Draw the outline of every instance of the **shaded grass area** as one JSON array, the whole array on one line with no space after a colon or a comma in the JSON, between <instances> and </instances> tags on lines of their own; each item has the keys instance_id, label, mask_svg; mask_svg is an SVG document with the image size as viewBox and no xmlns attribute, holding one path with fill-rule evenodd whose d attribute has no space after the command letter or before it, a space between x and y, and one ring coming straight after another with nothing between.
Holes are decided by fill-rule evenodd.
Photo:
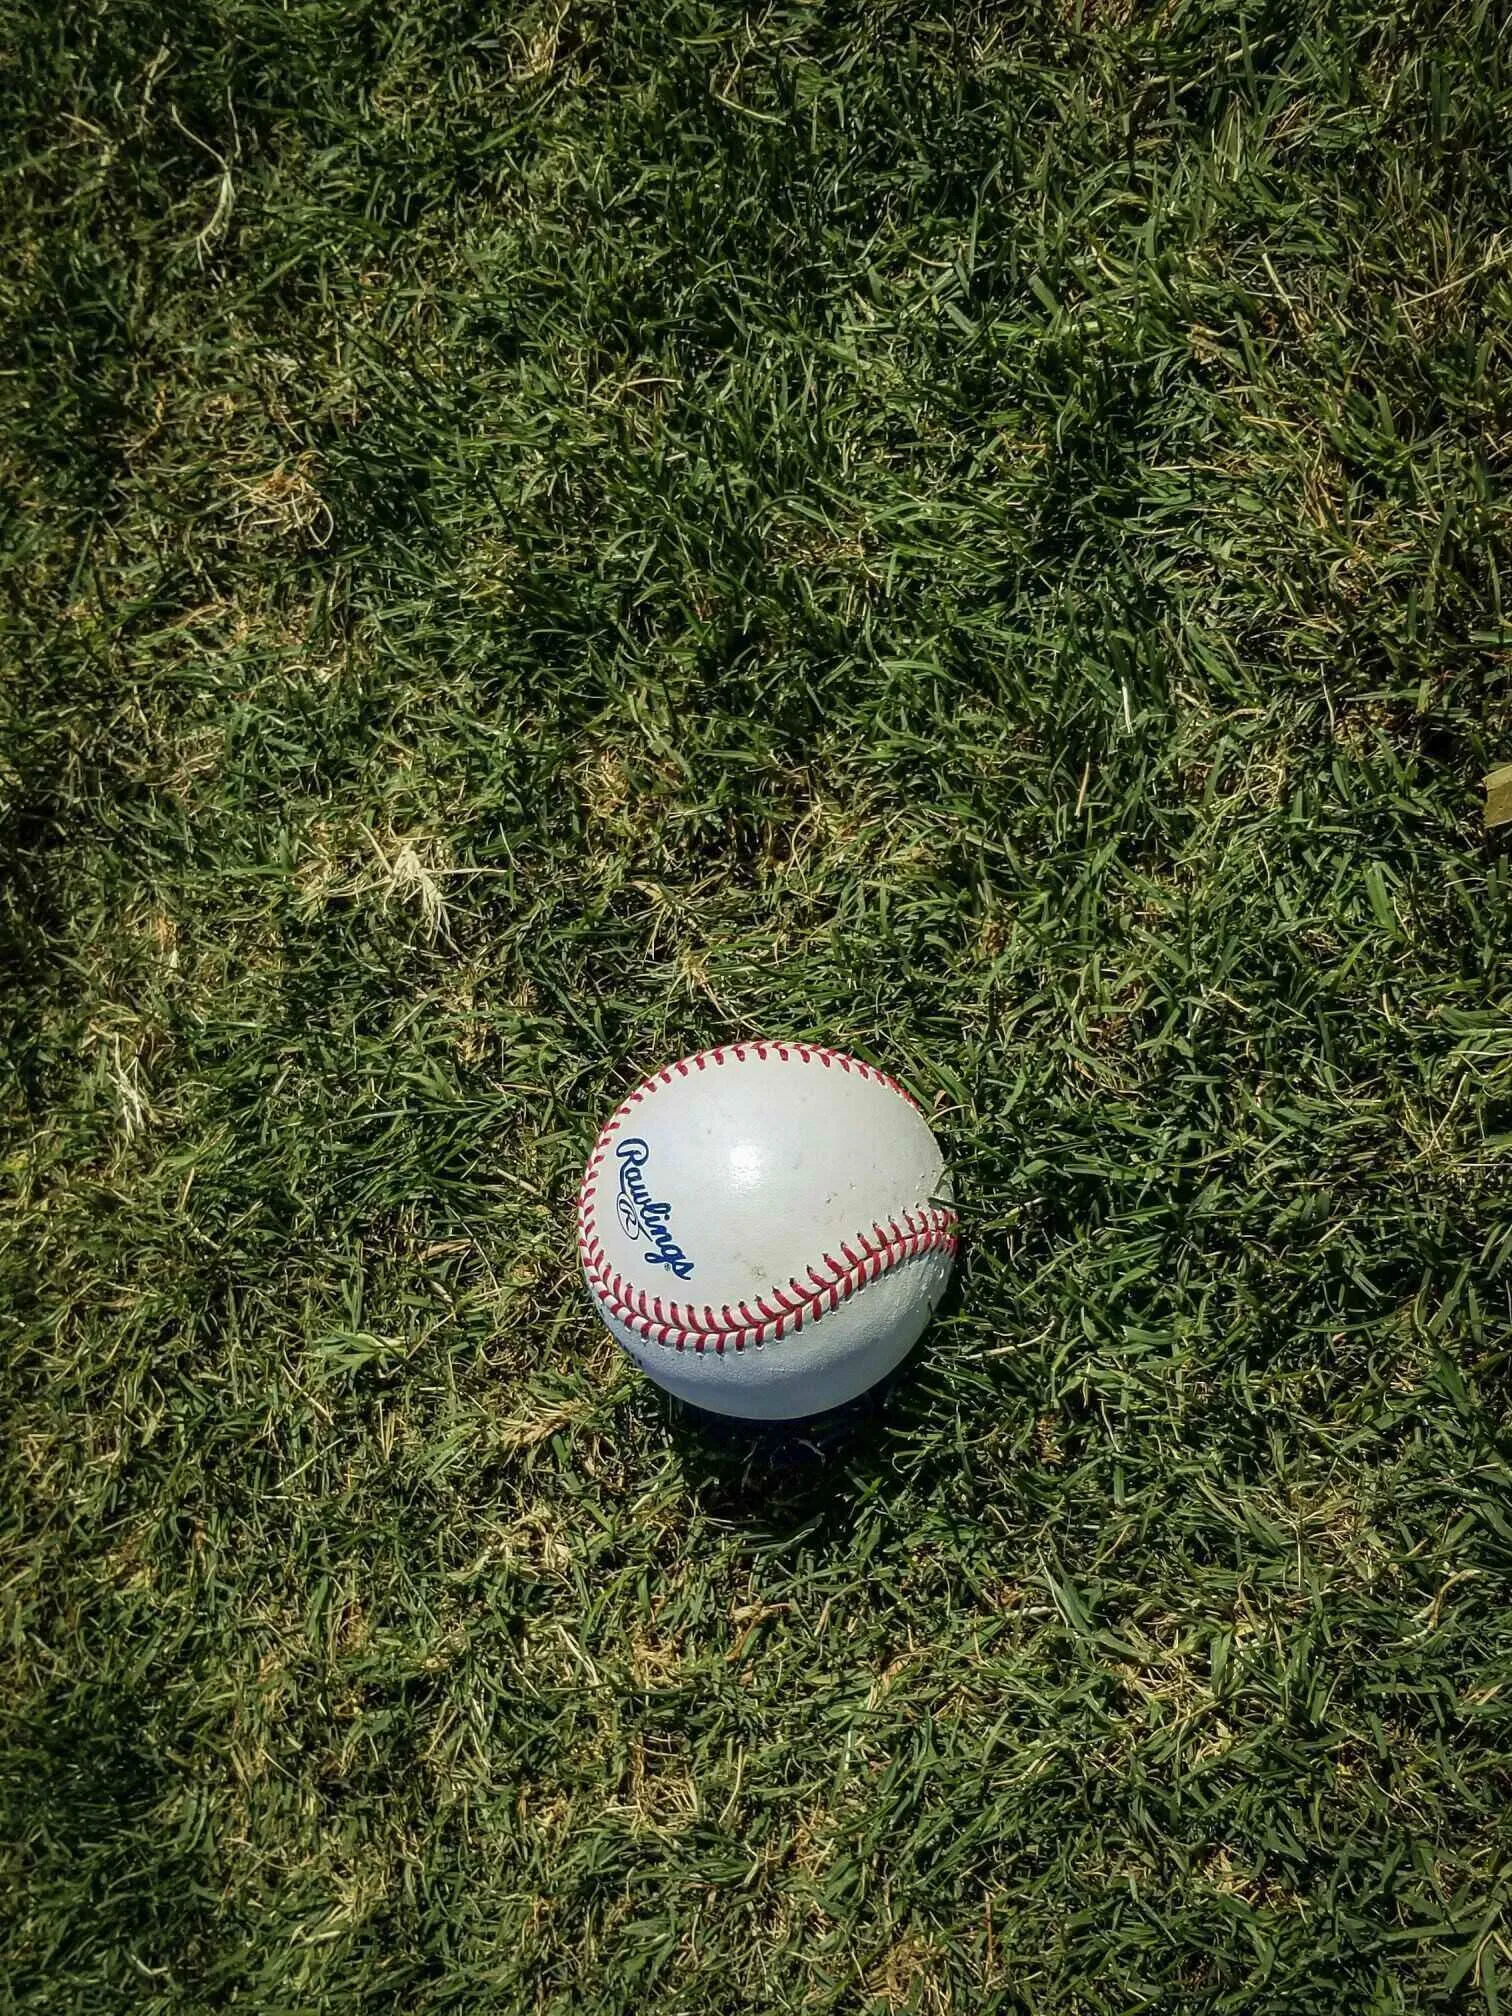
<instances>
[{"instance_id":1,"label":"shaded grass area","mask_svg":"<svg viewBox=\"0 0 1512 2016\"><path fill-rule=\"evenodd\" d=\"M493 2011L1496 2010L1512 1999L1512 1489L1507 1422L1512 1296L1512 914L1506 858L1477 831L1476 778L1509 753L1508 52L1494 8L1063 5L1030 10L222 5L10 8L2 96L5 996L3 1975L16 2010ZM936 1111L967 1221L959 1296L886 1403L818 1446L710 1438L640 1385L587 1315L570 1246L570 1194L598 1120L643 1069L713 1041L760 1032L835 1042L898 1071Z\"/></svg>"}]
</instances>

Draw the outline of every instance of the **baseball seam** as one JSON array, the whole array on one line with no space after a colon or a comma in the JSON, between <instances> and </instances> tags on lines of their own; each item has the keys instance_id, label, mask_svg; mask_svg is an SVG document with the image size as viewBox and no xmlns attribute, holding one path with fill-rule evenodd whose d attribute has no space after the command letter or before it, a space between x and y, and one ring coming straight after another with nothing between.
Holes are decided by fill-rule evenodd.
<instances>
[{"instance_id":1,"label":"baseball seam","mask_svg":"<svg viewBox=\"0 0 1512 2016\"><path fill-rule=\"evenodd\" d=\"M597 1232L594 1185L616 1134L640 1103L676 1079L751 1056L839 1069L885 1086L919 1113L918 1102L890 1076L845 1054L813 1045L762 1042L721 1046L663 1068L632 1090L605 1125L590 1157L579 1196L577 1246L590 1291L604 1311L646 1340L681 1350L741 1351L800 1332L884 1273L924 1253L956 1250L958 1238L956 1212L940 1206L908 1210L839 1241L840 1260L827 1251L805 1269L806 1282L794 1276L751 1300L716 1307L655 1298L614 1270Z\"/></svg>"}]
</instances>

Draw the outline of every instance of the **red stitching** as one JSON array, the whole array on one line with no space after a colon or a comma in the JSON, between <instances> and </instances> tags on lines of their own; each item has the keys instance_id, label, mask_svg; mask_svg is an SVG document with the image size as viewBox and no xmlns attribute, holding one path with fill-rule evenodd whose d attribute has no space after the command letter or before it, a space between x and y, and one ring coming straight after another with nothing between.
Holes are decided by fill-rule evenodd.
<instances>
[{"instance_id":1,"label":"red stitching","mask_svg":"<svg viewBox=\"0 0 1512 2016\"><path fill-rule=\"evenodd\" d=\"M804 1295L798 1305L772 1310L764 1297L756 1301L759 1319L748 1302L738 1305L739 1321L727 1304L716 1322L711 1307L656 1302L654 1319L645 1312L643 1291L611 1269L606 1258L583 1262L590 1287L607 1312L649 1341L673 1342L679 1350L690 1342L699 1352L711 1346L721 1353L729 1344L738 1350L800 1332L807 1322L816 1321L870 1282L920 1253L958 1250L956 1213L941 1207L923 1213L924 1229L909 1231L897 1220L888 1221L883 1246L871 1250L839 1278Z\"/></svg>"},{"instance_id":2,"label":"red stitching","mask_svg":"<svg viewBox=\"0 0 1512 2016\"><path fill-rule=\"evenodd\" d=\"M731 1057L742 1062L751 1054L762 1060L772 1053L785 1062L795 1057L804 1064L818 1061L826 1070L838 1065L843 1071L883 1085L921 1112L917 1100L891 1075L845 1053L823 1047L775 1042L752 1042L718 1047L695 1054L657 1072L626 1098L626 1108L658 1083L670 1084L673 1072L686 1076L689 1069L705 1070L710 1064L722 1065Z\"/></svg>"},{"instance_id":3,"label":"red stitching","mask_svg":"<svg viewBox=\"0 0 1512 2016\"><path fill-rule=\"evenodd\" d=\"M835 1050L799 1044L757 1042L710 1049L663 1068L626 1096L603 1129L587 1167L578 1202L578 1253L592 1292L605 1310L644 1338L683 1351L690 1342L698 1353L710 1347L722 1354L728 1345L737 1352L801 1331L883 1273L923 1253L958 1249L958 1220L953 1210L936 1207L911 1211L853 1235L854 1243L840 1241L844 1263L826 1251L821 1257L831 1276L825 1280L813 1264L805 1269L813 1288L805 1288L795 1275L788 1283L793 1298L780 1286L769 1287L756 1304L759 1319L748 1304L724 1305L716 1321L712 1307L656 1300L651 1314L645 1291L612 1270L596 1228L593 1183L623 1120L659 1085L732 1059L743 1063L749 1053L764 1061L771 1051L783 1062L818 1063L828 1070L838 1063L843 1070L887 1087L918 1112L918 1102L890 1075Z\"/></svg>"}]
</instances>

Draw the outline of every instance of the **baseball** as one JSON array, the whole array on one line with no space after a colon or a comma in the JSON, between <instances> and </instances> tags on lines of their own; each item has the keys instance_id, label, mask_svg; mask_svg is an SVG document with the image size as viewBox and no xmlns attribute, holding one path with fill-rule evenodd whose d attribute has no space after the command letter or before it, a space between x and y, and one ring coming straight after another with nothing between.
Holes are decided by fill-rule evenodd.
<instances>
[{"instance_id":1,"label":"baseball","mask_svg":"<svg viewBox=\"0 0 1512 2016\"><path fill-rule=\"evenodd\" d=\"M609 1333L658 1385L701 1408L751 1419L790 1420L836 1406L858 1395L899 1364L924 1329L948 1282L958 1238L949 1180L937 1143L915 1100L882 1071L834 1051L796 1043L748 1042L707 1051L659 1070L630 1093L603 1128L589 1158L579 1197L578 1245L589 1293Z\"/></svg>"}]
</instances>

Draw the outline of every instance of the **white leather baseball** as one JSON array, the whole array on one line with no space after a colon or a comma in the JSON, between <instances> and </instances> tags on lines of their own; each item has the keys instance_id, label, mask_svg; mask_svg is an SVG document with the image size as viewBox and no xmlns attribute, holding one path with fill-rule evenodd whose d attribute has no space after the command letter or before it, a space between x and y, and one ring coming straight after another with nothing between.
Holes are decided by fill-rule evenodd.
<instances>
[{"instance_id":1,"label":"white leather baseball","mask_svg":"<svg viewBox=\"0 0 1512 2016\"><path fill-rule=\"evenodd\" d=\"M958 1235L948 1176L932 1132L913 1099L885 1073L829 1049L759 1041L715 1049L670 1065L639 1085L610 1118L590 1155L579 1198L578 1248L590 1294L609 1332L656 1383L700 1408L755 1419L795 1419L850 1400L899 1364L925 1327L949 1280Z\"/></svg>"}]
</instances>

